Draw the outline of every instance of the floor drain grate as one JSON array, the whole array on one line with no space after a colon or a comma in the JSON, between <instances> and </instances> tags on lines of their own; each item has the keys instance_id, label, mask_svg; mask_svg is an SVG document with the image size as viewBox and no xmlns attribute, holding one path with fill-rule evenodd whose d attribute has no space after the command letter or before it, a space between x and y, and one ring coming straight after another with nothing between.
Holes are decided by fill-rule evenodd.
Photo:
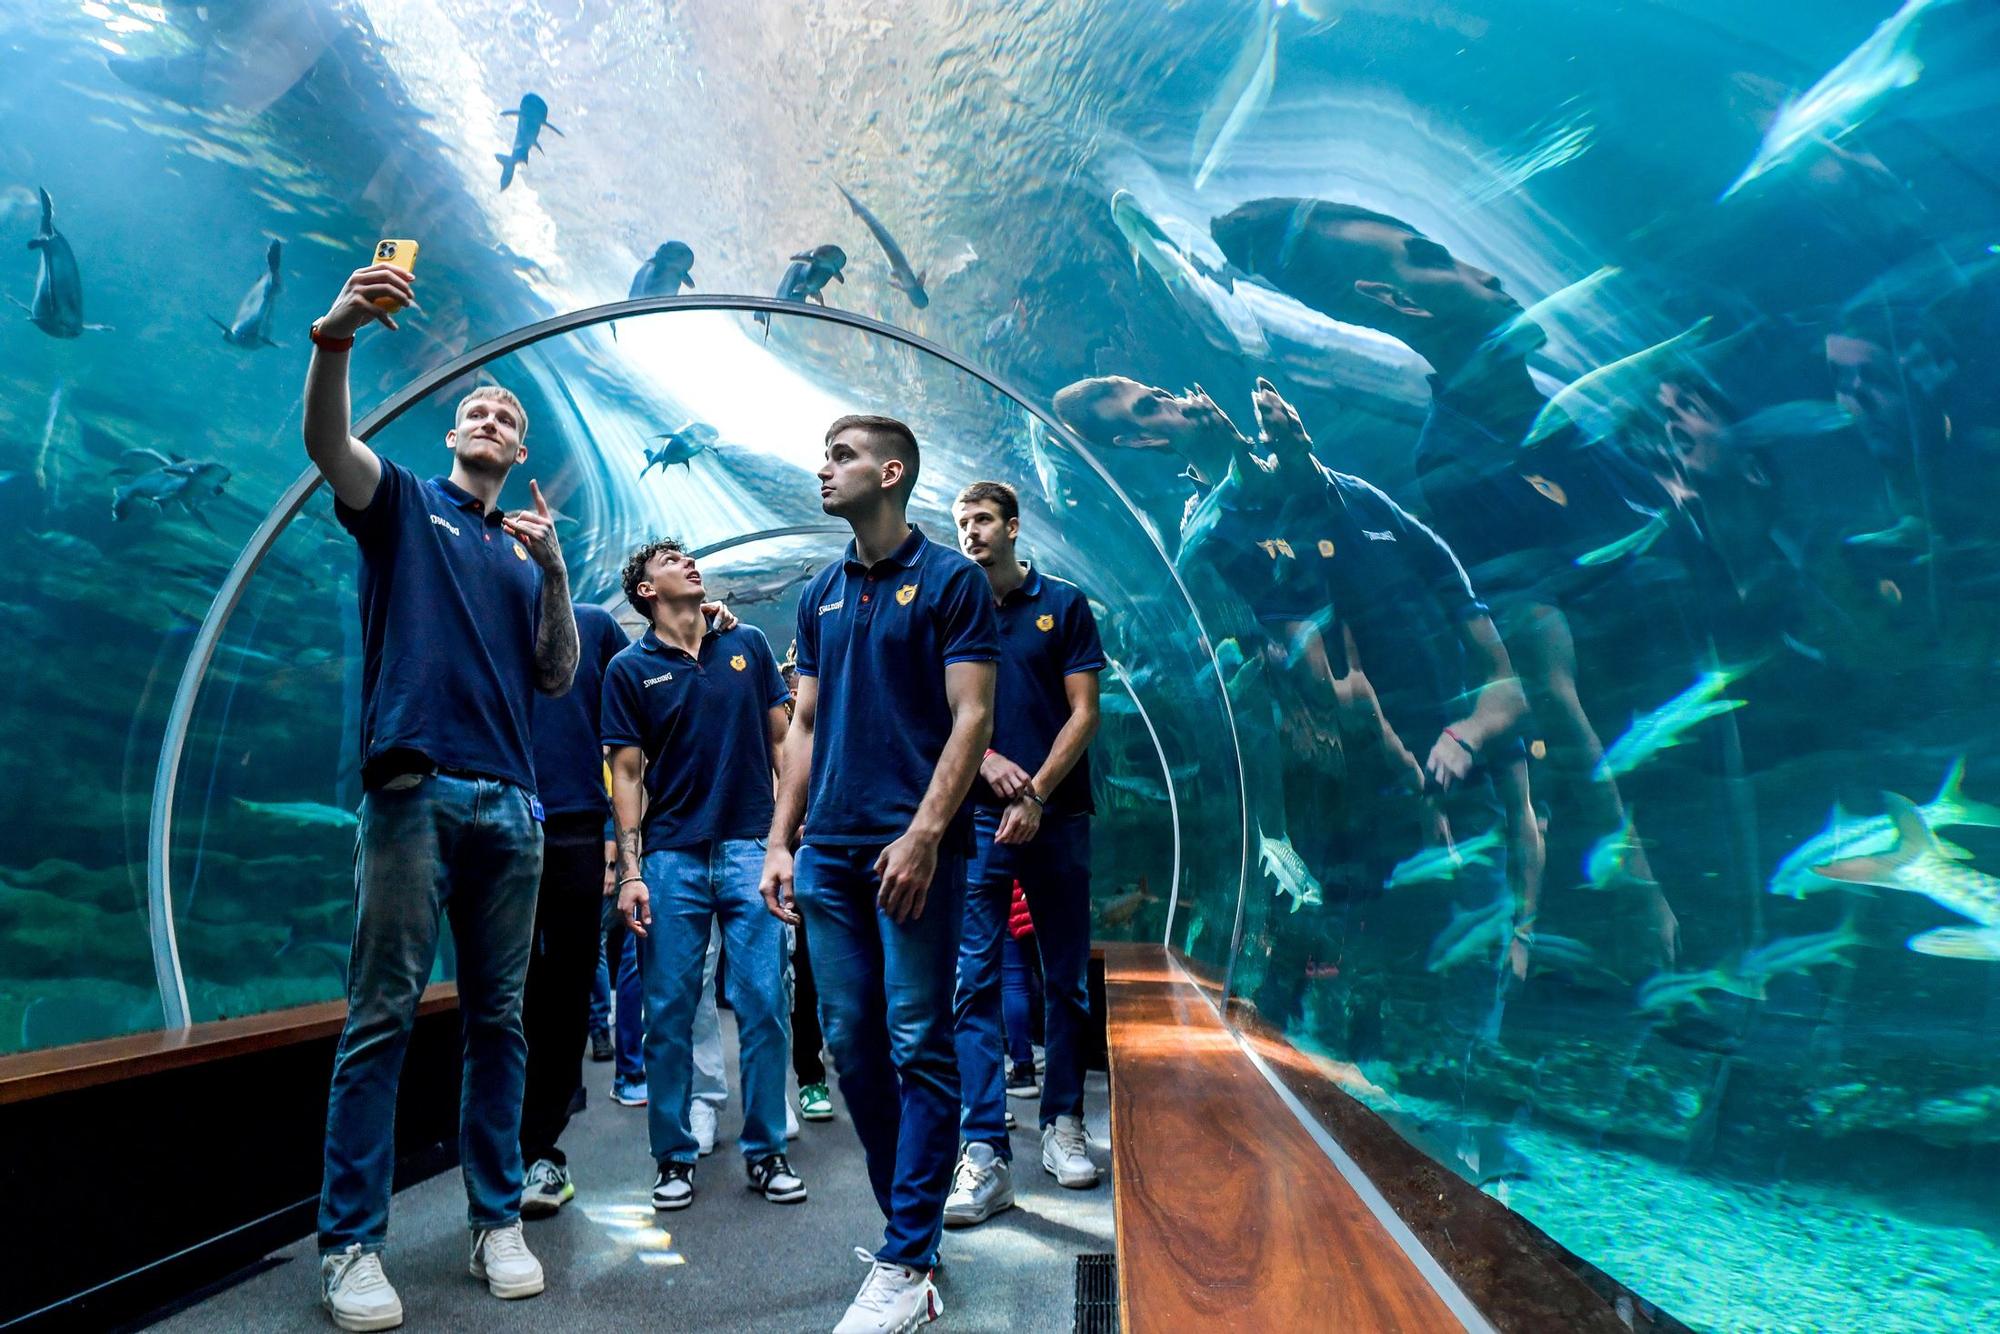
<instances>
[{"instance_id":1,"label":"floor drain grate","mask_svg":"<svg viewBox=\"0 0 2000 1334\"><path fill-rule=\"evenodd\" d=\"M1114 1254L1085 1254L1077 1257L1075 1272L1075 1306L1073 1334L1118 1334L1119 1327L1116 1259Z\"/></svg>"}]
</instances>

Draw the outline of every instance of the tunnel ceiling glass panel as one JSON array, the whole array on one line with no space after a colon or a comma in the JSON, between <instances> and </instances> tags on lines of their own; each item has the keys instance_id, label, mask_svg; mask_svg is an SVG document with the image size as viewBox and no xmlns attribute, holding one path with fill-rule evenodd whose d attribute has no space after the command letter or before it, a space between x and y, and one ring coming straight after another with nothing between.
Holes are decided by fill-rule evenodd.
<instances>
[{"instance_id":1,"label":"tunnel ceiling glass panel","mask_svg":"<svg viewBox=\"0 0 2000 1334\"><path fill-rule=\"evenodd\" d=\"M1995 553L2000 11L1979 0L1726 4L1713 0L1182 0L1178 3L473 3L468 0L21 0L0 6L0 229L20 318L0 323L0 529L15 649L0 729L0 1051L105 1036L159 1022L145 859L153 767L195 630L260 519L297 476L304 328L379 237L416 238L423 311L363 339L353 362L358 411L509 328L637 293L781 293L889 321L976 361L1072 429L1105 474L1005 396L900 342L796 316L689 311L630 318L521 350L487 370L530 398L532 474L556 497L585 594L612 602L621 551L661 530L713 547L708 569L775 641L805 569L837 554L808 485L826 420L850 405L906 414L934 448L919 517L940 533L956 485L998 475L1021 488L1030 555L1091 592L1117 663L1107 677L1093 899L1098 934L1169 942L1230 1013L1595 1268L1698 1330L1968 1328L2000 1312L1994 1204L2000 1080L1989 1035L2000 969ZM171 872L183 978L197 1019L338 995L351 855L352 553L315 496L241 590L177 756ZM439 460L451 384L383 434L393 458Z\"/></svg>"}]
</instances>

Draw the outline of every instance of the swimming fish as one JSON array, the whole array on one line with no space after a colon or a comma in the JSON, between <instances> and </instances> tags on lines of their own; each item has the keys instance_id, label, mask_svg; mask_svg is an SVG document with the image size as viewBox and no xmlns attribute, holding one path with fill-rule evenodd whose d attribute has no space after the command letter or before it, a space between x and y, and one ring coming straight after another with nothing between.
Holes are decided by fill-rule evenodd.
<instances>
[{"instance_id":1,"label":"swimming fish","mask_svg":"<svg viewBox=\"0 0 2000 1334\"><path fill-rule=\"evenodd\" d=\"M1157 896L1151 895L1143 883L1136 888L1095 905L1099 922L1105 926L1116 927L1128 922L1147 906L1160 901Z\"/></svg>"},{"instance_id":2,"label":"swimming fish","mask_svg":"<svg viewBox=\"0 0 2000 1334\"><path fill-rule=\"evenodd\" d=\"M1179 309L1191 319L1209 342L1224 350L1268 358L1270 345L1257 318L1227 289L1186 254L1146 212L1129 190L1115 190L1111 202L1112 219L1133 257L1135 277L1149 270L1158 277Z\"/></svg>"},{"instance_id":3,"label":"swimming fish","mask_svg":"<svg viewBox=\"0 0 2000 1334\"><path fill-rule=\"evenodd\" d=\"M1469 1123L1462 1126L1454 1150L1457 1160L1464 1165L1472 1182L1480 1187L1507 1180L1532 1180L1533 1165L1512 1141L1511 1132L1524 1123L1522 1115L1517 1115L1513 1123Z\"/></svg>"},{"instance_id":4,"label":"swimming fish","mask_svg":"<svg viewBox=\"0 0 2000 1334\"><path fill-rule=\"evenodd\" d=\"M1890 92L1916 83L1924 66L1912 49L1918 23L1926 11L1949 4L1954 0L1905 0L1897 12L1877 26L1872 34L1801 95L1786 102L1775 115L1750 163L1720 197L1725 200L1755 179L1795 158L1803 150L1817 143L1837 142L1862 124L1881 99Z\"/></svg>"},{"instance_id":5,"label":"swimming fish","mask_svg":"<svg viewBox=\"0 0 2000 1334\"><path fill-rule=\"evenodd\" d=\"M1530 447L1588 414L1607 416L1621 406L1637 402L1652 392L1665 369L1700 343L1712 319L1705 315L1682 333L1590 371L1563 387L1541 407L1521 444Z\"/></svg>"},{"instance_id":6,"label":"swimming fish","mask_svg":"<svg viewBox=\"0 0 2000 1334\"><path fill-rule=\"evenodd\" d=\"M792 254L774 295L778 300L802 303L808 300L816 300L825 306L824 289L829 280L845 283L843 270L847 261L846 252L836 245L822 244L810 250ZM769 335L770 321L768 312L754 312L753 319L764 327L767 341Z\"/></svg>"},{"instance_id":7,"label":"swimming fish","mask_svg":"<svg viewBox=\"0 0 2000 1334\"><path fill-rule=\"evenodd\" d=\"M836 187L856 215L869 230L889 261L891 269L891 286L904 293L915 308L926 308L929 299L924 287L924 275L914 271L902 249L879 219L845 188L836 182Z\"/></svg>"},{"instance_id":8,"label":"swimming fish","mask_svg":"<svg viewBox=\"0 0 2000 1334\"><path fill-rule=\"evenodd\" d=\"M1888 815L1861 818L1850 815L1836 803L1824 828L1781 860L1767 884L1768 892L1797 899L1830 888L1855 888L1854 882L1830 880L1817 874L1813 868L1824 862L1877 855L1892 848L1897 836L1893 819ZM2000 806L1968 799L1962 792L1965 764L1962 754L1952 762L1933 801L1917 808L1922 821L1930 830L1965 826L2000 829ZM1970 860L1972 853L1946 840L1938 839L1940 854L1952 860Z\"/></svg>"},{"instance_id":9,"label":"swimming fish","mask_svg":"<svg viewBox=\"0 0 2000 1334\"><path fill-rule=\"evenodd\" d=\"M1555 116L1529 130L1530 145L1521 151L1497 156L1483 172L1485 179L1466 191L1467 202L1475 206L1491 202L1516 191L1534 177L1581 157L1591 146L1596 132L1586 108L1579 106L1579 98L1566 99Z\"/></svg>"},{"instance_id":10,"label":"swimming fish","mask_svg":"<svg viewBox=\"0 0 2000 1334\"><path fill-rule=\"evenodd\" d=\"M1511 894L1504 891L1486 906L1469 909L1453 905L1450 922L1431 941L1425 969L1433 974L1447 972L1469 961L1494 958L1511 933L1515 905Z\"/></svg>"},{"instance_id":11,"label":"swimming fish","mask_svg":"<svg viewBox=\"0 0 2000 1334\"><path fill-rule=\"evenodd\" d=\"M1526 330L1542 330L1550 323L1558 324L1585 309L1609 280L1621 274L1622 270L1615 266L1605 266L1530 305L1489 335L1484 346L1490 348L1507 343Z\"/></svg>"},{"instance_id":12,"label":"swimming fish","mask_svg":"<svg viewBox=\"0 0 2000 1334\"><path fill-rule=\"evenodd\" d=\"M788 590L809 578L817 570L819 562L812 558L802 558L796 565L748 582L731 582L726 585L726 591L718 594L715 600L734 606L758 604L777 600Z\"/></svg>"},{"instance_id":13,"label":"swimming fish","mask_svg":"<svg viewBox=\"0 0 2000 1334\"><path fill-rule=\"evenodd\" d=\"M34 473L37 485L48 495L50 509L60 508L61 459L58 446L58 427L62 416L61 409L66 389L65 383L59 379L51 391L41 445L34 464Z\"/></svg>"},{"instance_id":14,"label":"swimming fish","mask_svg":"<svg viewBox=\"0 0 2000 1334\"><path fill-rule=\"evenodd\" d=\"M653 254L635 273L628 292L628 300L642 297L675 295L683 287L691 288L695 285L690 272L694 258L691 247L677 239L660 244Z\"/></svg>"},{"instance_id":15,"label":"swimming fish","mask_svg":"<svg viewBox=\"0 0 2000 1334\"><path fill-rule=\"evenodd\" d=\"M278 822L300 828L319 828L342 829L359 827L358 815L351 811L316 802L262 802L237 797L234 804L248 812L267 817Z\"/></svg>"},{"instance_id":16,"label":"swimming fish","mask_svg":"<svg viewBox=\"0 0 2000 1334\"><path fill-rule=\"evenodd\" d=\"M668 467L678 464L691 470L691 461L706 450L712 449L719 437L715 428L703 422L691 421L671 431L655 437L664 441L662 445L644 450L647 461L640 474L641 478L656 465L664 473Z\"/></svg>"},{"instance_id":17,"label":"swimming fish","mask_svg":"<svg viewBox=\"0 0 2000 1334\"><path fill-rule=\"evenodd\" d=\"M511 183L517 166L526 164L531 150L546 151L539 142L539 133L544 127L561 137L566 137L560 129L547 121L548 106L545 100L531 91L523 95L518 108L501 112L503 117L517 117L517 123L514 140L509 152L494 154L502 169L500 188L503 192Z\"/></svg>"},{"instance_id":18,"label":"swimming fish","mask_svg":"<svg viewBox=\"0 0 2000 1334\"><path fill-rule=\"evenodd\" d=\"M1609 747L1593 773L1598 781L1632 772L1664 750L1685 743L1685 733L1702 722L1744 706L1745 701L1720 697L1741 674L1724 670L1703 673L1694 685L1655 709L1643 715L1635 715L1626 732Z\"/></svg>"},{"instance_id":19,"label":"swimming fish","mask_svg":"<svg viewBox=\"0 0 2000 1334\"><path fill-rule=\"evenodd\" d=\"M1323 899L1322 889L1286 836L1273 841L1259 828L1259 867L1278 882L1277 892L1291 896L1293 913L1306 904L1320 904Z\"/></svg>"},{"instance_id":20,"label":"swimming fish","mask_svg":"<svg viewBox=\"0 0 2000 1334\"><path fill-rule=\"evenodd\" d=\"M1759 984L1775 976L1803 971L1827 964L1853 967L1844 951L1866 942L1854 929L1851 911L1836 927L1829 931L1783 938L1768 942L1745 952L1732 970L1736 976Z\"/></svg>"},{"instance_id":21,"label":"swimming fish","mask_svg":"<svg viewBox=\"0 0 2000 1334\"><path fill-rule=\"evenodd\" d=\"M1721 991L1748 999L1765 999L1761 981L1746 979L1720 967L1691 972L1664 972L1653 975L1638 990L1635 1008L1644 1013L1668 1013L1683 1006L1689 1006L1704 1013L1708 1011L1707 992Z\"/></svg>"},{"instance_id":22,"label":"swimming fish","mask_svg":"<svg viewBox=\"0 0 2000 1334\"><path fill-rule=\"evenodd\" d=\"M1596 840L1587 854L1584 863L1585 887L1601 891L1609 891L1632 887L1649 888L1657 884L1653 880L1633 873L1629 865L1631 857L1641 849L1641 842L1636 836L1631 815L1628 811L1620 828Z\"/></svg>"},{"instance_id":23,"label":"swimming fish","mask_svg":"<svg viewBox=\"0 0 2000 1334\"><path fill-rule=\"evenodd\" d=\"M163 513L169 505L177 505L206 526L211 526L200 506L222 495L231 476L230 469L216 461L170 458L151 450L132 450L126 456L146 456L161 462L157 465L115 489L112 508L114 522L126 519L136 503L148 503Z\"/></svg>"},{"instance_id":24,"label":"swimming fish","mask_svg":"<svg viewBox=\"0 0 2000 1334\"><path fill-rule=\"evenodd\" d=\"M1248 33L1236 57L1201 118L1191 149L1190 164L1195 190L1203 189L1240 137L1267 105L1275 82L1279 10L1273 5L1259 5L1257 26Z\"/></svg>"},{"instance_id":25,"label":"swimming fish","mask_svg":"<svg viewBox=\"0 0 2000 1334\"><path fill-rule=\"evenodd\" d=\"M1030 416L1027 425L1027 440L1031 464L1045 502L1053 513L1060 516L1077 503L1064 484L1054 456L1055 446L1040 418Z\"/></svg>"},{"instance_id":26,"label":"swimming fish","mask_svg":"<svg viewBox=\"0 0 2000 1334\"><path fill-rule=\"evenodd\" d=\"M1454 844L1425 848L1398 863L1383 883L1383 889L1397 889L1425 883L1439 883L1451 880L1463 869L1469 866L1488 867L1504 841L1501 830L1493 829Z\"/></svg>"},{"instance_id":27,"label":"swimming fish","mask_svg":"<svg viewBox=\"0 0 2000 1334\"><path fill-rule=\"evenodd\" d=\"M275 300L281 286L280 268L282 241L274 239L270 242L266 255L267 272L255 282L240 301L233 321L226 323L214 316L209 317L221 329L224 341L243 348L278 347L270 335L275 323Z\"/></svg>"},{"instance_id":28,"label":"swimming fish","mask_svg":"<svg viewBox=\"0 0 2000 1334\"><path fill-rule=\"evenodd\" d=\"M1574 563L1581 568L1610 563L1628 556L1635 556L1646 552L1667 531L1670 525L1665 509L1643 511L1650 516L1638 529L1627 535L1576 557Z\"/></svg>"},{"instance_id":29,"label":"swimming fish","mask_svg":"<svg viewBox=\"0 0 2000 1334\"><path fill-rule=\"evenodd\" d=\"M1913 803L1895 793L1883 794L1898 833L1895 844L1885 853L1824 863L1813 869L1820 876L1920 894L1976 923L1978 928L1943 927L1913 935L1906 943L1913 951L1937 956L2000 962L2000 879L1948 857Z\"/></svg>"},{"instance_id":30,"label":"swimming fish","mask_svg":"<svg viewBox=\"0 0 2000 1334\"><path fill-rule=\"evenodd\" d=\"M1835 403L1815 400L1797 400L1773 404L1724 429L1728 444L1744 449L1765 447L1781 442L1843 430L1853 424L1853 417Z\"/></svg>"},{"instance_id":31,"label":"swimming fish","mask_svg":"<svg viewBox=\"0 0 2000 1334\"><path fill-rule=\"evenodd\" d=\"M1168 793L1161 783L1150 778L1124 774L1105 775L1105 781L1112 787L1139 797L1146 801L1164 804L1168 801Z\"/></svg>"},{"instance_id":32,"label":"swimming fish","mask_svg":"<svg viewBox=\"0 0 2000 1334\"><path fill-rule=\"evenodd\" d=\"M56 338L75 338L85 331L110 331L110 326L84 323L80 270L73 251L65 237L53 227L53 200L45 188L38 188L41 214L39 231L27 243L27 247L40 253L40 265L31 304L22 306L36 326ZM17 306L23 304L10 296Z\"/></svg>"},{"instance_id":33,"label":"swimming fish","mask_svg":"<svg viewBox=\"0 0 2000 1334\"><path fill-rule=\"evenodd\" d=\"M1602 964L1591 946L1580 940L1559 935L1537 933L1529 943L1530 971L1537 974L1553 973L1569 977L1572 981L1601 987L1610 986L1622 988L1630 985L1628 981Z\"/></svg>"}]
</instances>

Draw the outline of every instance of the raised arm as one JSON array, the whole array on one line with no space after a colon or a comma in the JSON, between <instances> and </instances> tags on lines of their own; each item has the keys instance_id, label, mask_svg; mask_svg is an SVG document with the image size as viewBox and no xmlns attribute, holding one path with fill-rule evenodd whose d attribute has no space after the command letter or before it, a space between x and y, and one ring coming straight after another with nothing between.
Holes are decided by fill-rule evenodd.
<instances>
[{"instance_id":1,"label":"raised arm","mask_svg":"<svg viewBox=\"0 0 2000 1334\"><path fill-rule=\"evenodd\" d=\"M945 687L953 725L918 810L905 834L883 849L875 867L880 883L878 903L897 923L920 918L936 866L939 844L968 793L984 751L991 738L997 664L989 660L965 660L945 665Z\"/></svg>"},{"instance_id":2,"label":"raised arm","mask_svg":"<svg viewBox=\"0 0 2000 1334\"><path fill-rule=\"evenodd\" d=\"M812 758L817 694L817 678L800 674L793 714L778 751L777 786L773 822L768 835L765 863L759 887L769 912L793 926L800 922L794 902L793 840L805 813Z\"/></svg>"},{"instance_id":3,"label":"raised arm","mask_svg":"<svg viewBox=\"0 0 2000 1334\"><path fill-rule=\"evenodd\" d=\"M366 266L352 273L330 309L317 325L321 341L315 343L307 374L303 408L303 437L308 455L341 503L354 510L365 509L373 498L382 472L379 456L351 434L351 411L348 378L350 349L324 346L325 340L351 339L370 323L379 321L392 330L398 327L390 312L372 303L384 297L407 306L415 306L410 274L390 265Z\"/></svg>"},{"instance_id":4,"label":"raised arm","mask_svg":"<svg viewBox=\"0 0 2000 1334\"><path fill-rule=\"evenodd\" d=\"M560 697L572 686L580 655L579 641L565 563L555 531L553 515L536 482L530 481L534 509L511 512L502 519L502 527L521 542L542 570L543 576L535 649L536 690L545 696Z\"/></svg>"}]
</instances>

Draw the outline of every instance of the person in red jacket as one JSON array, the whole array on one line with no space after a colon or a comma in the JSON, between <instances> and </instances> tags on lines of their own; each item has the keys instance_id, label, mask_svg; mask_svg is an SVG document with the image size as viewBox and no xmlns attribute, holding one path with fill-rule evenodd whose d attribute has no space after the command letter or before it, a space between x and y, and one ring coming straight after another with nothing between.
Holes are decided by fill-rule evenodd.
<instances>
[{"instance_id":1,"label":"person in red jacket","mask_svg":"<svg viewBox=\"0 0 2000 1334\"><path fill-rule=\"evenodd\" d=\"M1013 883L1008 931L1002 945L1002 1003L1009 1068L1005 1085L1008 1096L1031 1099L1040 1095L1033 1048L1040 1026L1035 1021L1042 1014L1043 992L1039 953L1034 937L1034 927L1023 890L1018 880Z\"/></svg>"}]
</instances>

